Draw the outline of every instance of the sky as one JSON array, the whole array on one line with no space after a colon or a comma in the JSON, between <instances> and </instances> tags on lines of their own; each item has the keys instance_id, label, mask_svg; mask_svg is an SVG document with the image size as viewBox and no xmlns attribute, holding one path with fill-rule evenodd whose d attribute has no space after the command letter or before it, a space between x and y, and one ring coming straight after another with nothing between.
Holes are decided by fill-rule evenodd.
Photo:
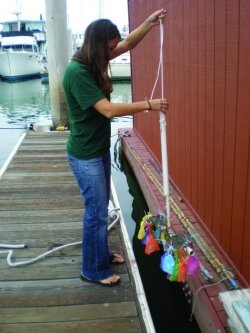
<instances>
[{"instance_id":1,"label":"sky","mask_svg":"<svg viewBox=\"0 0 250 333\"><path fill-rule=\"evenodd\" d=\"M127 0L67 0L68 21L73 33L78 32L83 32L88 24L92 21L100 17L99 2L103 2L103 17L108 18L114 22L120 30L124 25L128 25ZM0 22L17 19L13 12L17 7L17 2L21 3L21 13L20 19L31 19L40 20L40 14L42 14L43 19L46 19L45 0L0 0Z\"/></svg>"}]
</instances>

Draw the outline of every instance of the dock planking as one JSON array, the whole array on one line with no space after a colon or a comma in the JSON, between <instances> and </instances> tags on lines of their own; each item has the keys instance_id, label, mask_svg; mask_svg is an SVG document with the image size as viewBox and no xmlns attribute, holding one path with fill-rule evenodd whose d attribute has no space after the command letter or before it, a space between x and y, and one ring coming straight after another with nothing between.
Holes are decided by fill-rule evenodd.
<instances>
[{"instance_id":1,"label":"dock planking","mask_svg":"<svg viewBox=\"0 0 250 333\"><path fill-rule=\"evenodd\" d=\"M114 272L121 275L121 285L111 288L107 288L81 281L79 277L81 265L81 246L78 245L60 250L37 262L30 265L14 267L9 267L6 260L7 253L0 253L0 333L7 333L48 333L66 333L77 332L114 333L144 332L145 328L142 322L129 270L129 265L114 266ZM65 155L65 144L68 132L28 132L17 152L0 180L0 244L27 244L27 249L15 249L13 258L16 262L29 260L55 247L81 240L83 204L78 188L73 177L69 171ZM126 257L126 251L123 244L120 227L116 225L109 233L110 250L121 253Z\"/></svg>"}]
</instances>

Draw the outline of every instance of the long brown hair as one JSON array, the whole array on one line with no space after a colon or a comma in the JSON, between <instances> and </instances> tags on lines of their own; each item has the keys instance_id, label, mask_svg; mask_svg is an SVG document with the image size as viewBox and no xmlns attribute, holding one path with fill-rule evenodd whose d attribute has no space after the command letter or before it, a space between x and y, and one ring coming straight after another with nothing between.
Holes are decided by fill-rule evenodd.
<instances>
[{"instance_id":1,"label":"long brown hair","mask_svg":"<svg viewBox=\"0 0 250 333\"><path fill-rule=\"evenodd\" d=\"M84 41L80 49L74 54L73 59L83 63L87 66L93 75L95 80L97 84L102 90L107 98L110 98L110 94L112 91L112 84L111 80L108 75L109 55L108 42L113 39L118 38L120 39L121 37L117 26L107 19L99 19L94 21L86 28L84 37Z\"/></svg>"}]
</instances>

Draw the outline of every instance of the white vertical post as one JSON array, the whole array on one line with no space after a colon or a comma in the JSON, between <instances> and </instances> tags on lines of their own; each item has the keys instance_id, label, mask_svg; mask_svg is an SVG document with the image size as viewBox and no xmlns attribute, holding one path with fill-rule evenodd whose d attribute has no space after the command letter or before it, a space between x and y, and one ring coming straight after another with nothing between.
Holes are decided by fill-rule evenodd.
<instances>
[{"instance_id":1,"label":"white vertical post","mask_svg":"<svg viewBox=\"0 0 250 333\"><path fill-rule=\"evenodd\" d=\"M166 121L164 113L160 112L160 123L161 143L161 151L162 163L163 183L163 187L165 199L166 211L167 220L170 227L170 213L169 194L169 182L168 177L169 179L168 172L168 160L166 150L167 152L167 144L166 125Z\"/></svg>"},{"instance_id":2,"label":"white vertical post","mask_svg":"<svg viewBox=\"0 0 250 333\"><path fill-rule=\"evenodd\" d=\"M169 229L171 225L170 222L170 213L169 192L169 180L168 165L167 146L166 121L166 117L164 113L160 111L160 125L161 147L162 166L163 180L163 187L165 199L166 211L168 225ZM161 19L160 21L160 38L161 50L160 54L161 86L161 97L163 100L164 96L164 83L163 62L163 25Z\"/></svg>"},{"instance_id":3,"label":"white vertical post","mask_svg":"<svg viewBox=\"0 0 250 333\"><path fill-rule=\"evenodd\" d=\"M46 0L46 17L47 39L48 63L49 83L51 106L51 110L53 126L64 125L66 124L68 119L67 114L67 109L62 86L61 84L65 68L68 62L68 43L67 20L67 11L66 0Z\"/></svg>"}]
</instances>

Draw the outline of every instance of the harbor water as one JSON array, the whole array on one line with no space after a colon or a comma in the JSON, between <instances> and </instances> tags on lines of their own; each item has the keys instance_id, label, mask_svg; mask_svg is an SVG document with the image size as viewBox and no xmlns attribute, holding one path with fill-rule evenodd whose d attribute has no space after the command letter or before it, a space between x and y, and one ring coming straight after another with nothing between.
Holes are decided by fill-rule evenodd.
<instances>
[{"instance_id":1,"label":"harbor water","mask_svg":"<svg viewBox=\"0 0 250 333\"><path fill-rule=\"evenodd\" d=\"M173 333L186 332L195 333L200 331L194 318L190 322L191 306L181 285L177 283L169 282L162 273L159 268L159 253L153 254L149 256L145 255L144 248L141 243L137 238L137 234L140 222L143 216L148 212L148 208L135 178L126 160L120 152L120 146L118 141L118 128L132 127L132 117L126 117L114 118L112 121L112 145L111 149L112 161L112 176L128 232L133 248L140 272L152 316L157 333ZM41 79L34 79L21 82L11 83L0 81L0 168L3 166L13 148L16 144L24 132L28 130L29 126L37 123L47 125L51 124L49 86L41 83ZM113 102L127 102L131 101L131 87L130 83L115 83L113 87L114 89L111 97Z\"/></svg>"}]
</instances>

